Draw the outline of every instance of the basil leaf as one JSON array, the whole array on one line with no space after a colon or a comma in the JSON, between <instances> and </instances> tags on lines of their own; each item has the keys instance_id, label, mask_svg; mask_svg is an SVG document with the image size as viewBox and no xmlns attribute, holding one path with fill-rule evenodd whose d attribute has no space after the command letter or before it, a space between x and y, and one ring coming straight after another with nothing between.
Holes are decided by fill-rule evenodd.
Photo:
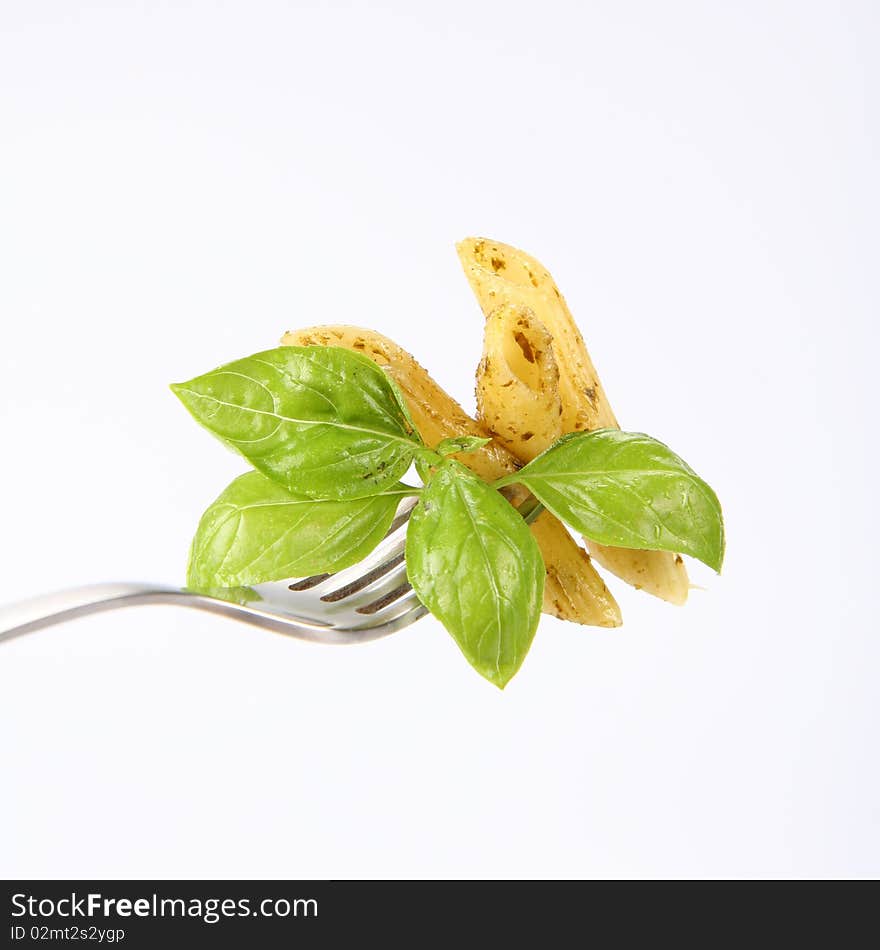
<instances>
[{"instance_id":1,"label":"basil leaf","mask_svg":"<svg viewBox=\"0 0 880 950\"><path fill-rule=\"evenodd\" d=\"M540 618L545 572L543 561L535 539L519 514L496 490L475 477L458 462L448 460L433 475L411 517L406 536L406 559L408 578L419 599L443 623L475 670L502 689L518 670L530 646Z\"/></svg>"},{"instance_id":2,"label":"basil leaf","mask_svg":"<svg viewBox=\"0 0 880 950\"><path fill-rule=\"evenodd\" d=\"M368 498L339 501L317 500L295 496L258 472L249 472L233 481L203 515L191 547L187 584L193 589L232 588L339 570L358 562L374 549L388 531L402 496L411 492L405 488Z\"/></svg>"},{"instance_id":3,"label":"basil leaf","mask_svg":"<svg viewBox=\"0 0 880 950\"><path fill-rule=\"evenodd\" d=\"M249 460L253 466L294 493L315 498L351 498L368 496L395 485L410 465L413 455L421 445L398 389L382 370L367 357L341 348L284 346L235 361L194 379L171 387L197 421Z\"/></svg>"},{"instance_id":4,"label":"basil leaf","mask_svg":"<svg viewBox=\"0 0 880 950\"><path fill-rule=\"evenodd\" d=\"M689 554L720 572L724 553L724 530L720 504L713 490L679 457L666 446L646 435L606 429L568 434L514 474L501 479L496 485L522 483L554 514L592 540L606 545L638 549L657 549Z\"/></svg>"},{"instance_id":5,"label":"basil leaf","mask_svg":"<svg viewBox=\"0 0 880 950\"><path fill-rule=\"evenodd\" d=\"M443 439L435 448L434 451L441 456L447 456L458 453L466 453L474 451L489 443L491 439L482 437L470 436L465 435Z\"/></svg>"}]
</instances>

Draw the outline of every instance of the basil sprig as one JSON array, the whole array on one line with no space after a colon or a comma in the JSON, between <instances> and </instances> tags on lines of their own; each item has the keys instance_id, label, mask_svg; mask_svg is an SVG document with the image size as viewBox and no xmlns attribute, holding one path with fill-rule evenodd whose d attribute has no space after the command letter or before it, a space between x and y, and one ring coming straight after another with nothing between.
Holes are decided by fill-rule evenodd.
<instances>
[{"instance_id":1,"label":"basil sprig","mask_svg":"<svg viewBox=\"0 0 880 950\"><path fill-rule=\"evenodd\" d=\"M713 490L679 457L666 446L649 436L609 429L567 434L519 471L494 483L499 487L516 482L528 488L553 514L592 540L611 546L672 551L688 554L720 572L724 550L724 533L720 504Z\"/></svg>"},{"instance_id":2,"label":"basil sprig","mask_svg":"<svg viewBox=\"0 0 880 950\"><path fill-rule=\"evenodd\" d=\"M444 624L474 668L496 686L503 687L518 670L530 646L539 622L546 570L536 541L523 519L498 491L479 479L458 462L446 461L435 471L409 521L406 542L407 577L423 604Z\"/></svg>"},{"instance_id":3,"label":"basil sprig","mask_svg":"<svg viewBox=\"0 0 880 950\"><path fill-rule=\"evenodd\" d=\"M313 498L334 499L365 497L394 485L409 467L421 443L397 387L376 364L364 356L336 347L290 347L275 348L228 364L172 388L197 421L248 460L256 468L294 493Z\"/></svg>"},{"instance_id":4,"label":"basil sprig","mask_svg":"<svg viewBox=\"0 0 880 950\"><path fill-rule=\"evenodd\" d=\"M197 421L258 469L235 479L203 515L191 547L187 586L204 592L237 591L266 582L340 570L364 559L385 536L403 495L419 495L406 532L407 577L418 597L449 631L467 659L481 675L502 689L521 666L540 619L545 573L539 549L524 520L497 489L520 482L549 510L584 535L607 545L688 553L720 571L725 544L721 509L713 490L667 447L645 435L609 430L568 434L520 470L488 486L450 455L478 450L487 440L469 435L447 439L432 449L423 445L396 384L368 358L340 347L282 347L230 363L172 388ZM413 462L426 485L420 489L399 483Z\"/></svg>"}]
</instances>

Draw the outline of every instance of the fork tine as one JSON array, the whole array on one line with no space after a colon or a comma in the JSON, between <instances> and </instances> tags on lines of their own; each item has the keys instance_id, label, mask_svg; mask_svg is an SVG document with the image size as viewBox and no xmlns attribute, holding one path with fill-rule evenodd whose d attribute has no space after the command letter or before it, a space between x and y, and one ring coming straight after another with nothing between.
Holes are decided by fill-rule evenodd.
<instances>
[{"instance_id":1,"label":"fork tine","mask_svg":"<svg viewBox=\"0 0 880 950\"><path fill-rule=\"evenodd\" d=\"M296 592L308 590L322 583L333 575L329 573L324 573L308 577L292 584L288 585L288 589Z\"/></svg>"},{"instance_id":2,"label":"fork tine","mask_svg":"<svg viewBox=\"0 0 880 950\"><path fill-rule=\"evenodd\" d=\"M407 498L401 505L385 536L386 539L393 534L404 524L408 521L415 506L415 500Z\"/></svg>"},{"instance_id":3,"label":"fork tine","mask_svg":"<svg viewBox=\"0 0 880 950\"><path fill-rule=\"evenodd\" d=\"M408 626L426 615L429 611L417 600L399 601L400 611L393 614L389 611L374 615L368 618L368 622L347 628L348 633L355 636L359 633L372 633L374 637L379 630L383 636Z\"/></svg>"},{"instance_id":4,"label":"fork tine","mask_svg":"<svg viewBox=\"0 0 880 950\"><path fill-rule=\"evenodd\" d=\"M322 596L320 600L330 603L337 602L354 594L367 587L404 562L404 551L396 554L352 582Z\"/></svg>"},{"instance_id":5,"label":"fork tine","mask_svg":"<svg viewBox=\"0 0 880 950\"><path fill-rule=\"evenodd\" d=\"M356 613L367 615L371 615L376 613L398 600L413 589L410 584L407 582L396 587L365 606L356 608Z\"/></svg>"},{"instance_id":6,"label":"fork tine","mask_svg":"<svg viewBox=\"0 0 880 950\"><path fill-rule=\"evenodd\" d=\"M428 612L418 599L414 591L409 590L402 597L373 614L365 615L376 621L384 623L390 623L401 617L416 613L421 616Z\"/></svg>"},{"instance_id":7,"label":"fork tine","mask_svg":"<svg viewBox=\"0 0 880 950\"><path fill-rule=\"evenodd\" d=\"M396 630L403 618L408 618L407 622L412 622L429 612L417 598L412 590L406 592L403 596L374 613L363 615L363 623L356 622L352 624L352 629L376 629L388 624L394 624Z\"/></svg>"}]
</instances>

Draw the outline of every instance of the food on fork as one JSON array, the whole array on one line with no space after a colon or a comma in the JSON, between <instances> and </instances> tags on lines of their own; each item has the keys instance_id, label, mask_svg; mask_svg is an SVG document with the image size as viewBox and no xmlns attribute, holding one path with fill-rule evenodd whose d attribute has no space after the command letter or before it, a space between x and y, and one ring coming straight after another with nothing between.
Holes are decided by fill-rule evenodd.
<instances>
[{"instance_id":1,"label":"food on fork","mask_svg":"<svg viewBox=\"0 0 880 950\"><path fill-rule=\"evenodd\" d=\"M196 420L249 462L256 470L235 480L203 515L190 551L188 585L194 589L238 588L340 569L360 561L381 542L403 498L415 498L406 536L406 576L417 598L443 623L475 670L502 689L520 668L544 611L564 620L607 627L620 625L620 609L590 559L565 526L584 536L597 561L629 582L674 603L684 603L689 585L681 554L690 555L720 571L724 548L723 519L715 492L677 455L649 435L620 431L577 327L549 273L533 258L504 244L468 238L458 251L486 318L483 356L477 372L478 419L471 418L404 349L375 331L347 326L313 327L284 334L281 347L254 354L172 387ZM422 484L408 484L413 470Z\"/></svg>"}]
</instances>

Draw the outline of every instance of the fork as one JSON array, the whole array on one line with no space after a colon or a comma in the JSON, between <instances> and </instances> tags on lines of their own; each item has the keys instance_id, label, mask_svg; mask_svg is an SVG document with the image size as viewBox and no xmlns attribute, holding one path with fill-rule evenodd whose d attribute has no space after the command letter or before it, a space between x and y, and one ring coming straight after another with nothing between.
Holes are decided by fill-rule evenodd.
<instances>
[{"instance_id":1,"label":"fork","mask_svg":"<svg viewBox=\"0 0 880 950\"><path fill-rule=\"evenodd\" d=\"M405 551L406 524L417 501L409 497L403 500L385 538L373 552L356 565L334 573L320 574L301 579L252 586L256 600L242 603L185 589L140 583L113 583L95 584L39 596L0 609L0 643L77 617L125 607L155 604L187 607L225 616L301 640L325 644L358 644L381 638L410 625L428 613L406 580ZM543 508L531 494L517 508L527 523L533 522Z\"/></svg>"}]
</instances>

